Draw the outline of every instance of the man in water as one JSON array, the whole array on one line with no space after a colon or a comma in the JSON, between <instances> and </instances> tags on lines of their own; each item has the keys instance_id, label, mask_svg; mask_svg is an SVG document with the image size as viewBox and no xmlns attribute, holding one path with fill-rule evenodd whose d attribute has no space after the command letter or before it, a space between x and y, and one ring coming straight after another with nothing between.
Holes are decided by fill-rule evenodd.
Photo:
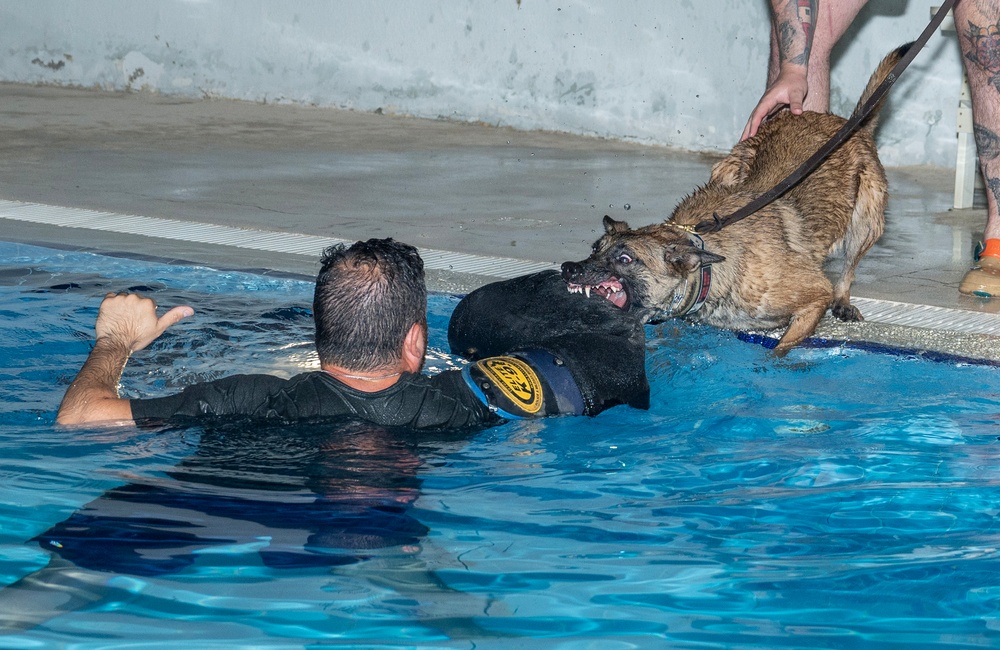
<instances>
[{"instance_id":1,"label":"man in water","mask_svg":"<svg viewBox=\"0 0 1000 650\"><path fill-rule=\"evenodd\" d=\"M519 331L521 346L503 350L503 355L479 360L461 371L444 371L432 377L421 374L427 342L426 312L427 296L422 260L414 247L388 239L372 239L349 246L335 246L325 250L315 289L313 306L320 370L285 379L265 374L236 375L187 387L178 394L152 399L129 400L118 397L118 381L130 355L146 347L171 326L194 313L189 306L177 306L157 318L155 301L133 294L108 294L102 303L96 323L96 342L86 362L67 391L56 418L60 424L165 420L181 417L244 417L291 421L344 416L383 425L422 429L450 429L490 426L511 418L596 414L619 403L648 407L648 384L645 377L641 325L613 308L599 318L603 328L590 317L569 337L547 344L549 325L543 321L531 332ZM552 286L559 301L573 300L557 277L545 277L541 285ZM605 336L611 354L590 354L582 344ZM557 317L574 323L573 309L593 310L588 301L577 300ZM551 311L552 299L541 294L528 275L531 294ZM488 332L477 332L473 338L489 338L497 328L495 316ZM517 280L501 291L524 294ZM494 313L504 306L493 304Z\"/></svg>"},{"instance_id":2,"label":"man in water","mask_svg":"<svg viewBox=\"0 0 1000 650\"><path fill-rule=\"evenodd\" d=\"M189 306L176 307L157 318L155 302L141 296L108 294L100 308L95 346L62 402L57 419L63 424L198 419L199 451L160 475L139 476L106 492L32 540L53 554L48 565L0 591L0 628L25 629L57 614L101 602L135 598L108 583L108 574L154 578L214 572L216 566L246 566L250 576L285 569L323 571L385 556L381 572L400 572L404 585L423 576L406 557L417 552L427 528L409 512L420 491L419 468L429 440L456 441L467 430L497 424L507 418L567 414L595 414L618 403L648 407L642 323L604 301L590 301L569 292L556 271L484 286L457 305L449 334L454 349L478 362L430 377L420 374L426 345L426 290L422 262L415 248L392 240L372 240L325 250L315 288L314 314L321 369L286 380L268 375L238 375L191 386L172 396L138 400L119 399L116 386L130 354L147 346L172 325L194 313Z\"/></svg>"}]
</instances>

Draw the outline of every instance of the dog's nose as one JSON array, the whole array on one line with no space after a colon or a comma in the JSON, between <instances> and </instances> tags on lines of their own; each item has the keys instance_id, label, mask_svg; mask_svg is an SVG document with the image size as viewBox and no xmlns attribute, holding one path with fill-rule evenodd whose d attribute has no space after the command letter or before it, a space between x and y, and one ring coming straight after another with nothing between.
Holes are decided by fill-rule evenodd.
<instances>
[{"instance_id":1,"label":"dog's nose","mask_svg":"<svg viewBox=\"0 0 1000 650\"><path fill-rule=\"evenodd\" d=\"M566 281L571 281L578 277L582 272L582 266L579 262L566 261L561 266L561 276Z\"/></svg>"}]
</instances>

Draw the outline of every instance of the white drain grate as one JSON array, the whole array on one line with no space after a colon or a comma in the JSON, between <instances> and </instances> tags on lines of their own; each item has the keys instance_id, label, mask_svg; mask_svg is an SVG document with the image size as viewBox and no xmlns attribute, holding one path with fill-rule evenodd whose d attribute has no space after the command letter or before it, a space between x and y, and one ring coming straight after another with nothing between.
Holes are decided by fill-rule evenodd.
<instances>
[{"instance_id":1,"label":"white drain grate","mask_svg":"<svg viewBox=\"0 0 1000 650\"><path fill-rule=\"evenodd\" d=\"M851 301L863 314L865 321L891 325L976 334L1000 336L1000 315L937 307L926 305L919 305L883 300L852 297Z\"/></svg>"}]
</instances>

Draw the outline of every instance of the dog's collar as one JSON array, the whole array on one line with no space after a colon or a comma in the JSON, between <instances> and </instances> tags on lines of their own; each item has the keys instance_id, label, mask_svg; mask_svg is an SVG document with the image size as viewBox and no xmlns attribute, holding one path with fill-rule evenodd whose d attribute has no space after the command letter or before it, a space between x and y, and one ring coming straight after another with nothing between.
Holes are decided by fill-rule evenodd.
<instances>
[{"instance_id":1,"label":"dog's collar","mask_svg":"<svg viewBox=\"0 0 1000 650\"><path fill-rule=\"evenodd\" d=\"M686 278L680 289L675 292L668 310L670 317L679 317L697 312L707 300L711 284L711 265L702 265ZM687 227L671 222L667 222L673 226L690 233L691 243L704 251L704 242L702 238ZM689 292L689 286L693 282L694 290Z\"/></svg>"}]
</instances>

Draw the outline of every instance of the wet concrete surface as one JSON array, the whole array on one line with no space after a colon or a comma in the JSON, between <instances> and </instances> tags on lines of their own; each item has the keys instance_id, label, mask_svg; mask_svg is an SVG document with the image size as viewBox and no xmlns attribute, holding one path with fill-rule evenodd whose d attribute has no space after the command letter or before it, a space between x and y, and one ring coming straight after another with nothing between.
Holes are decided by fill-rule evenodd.
<instances>
[{"instance_id":1,"label":"wet concrete surface","mask_svg":"<svg viewBox=\"0 0 1000 650\"><path fill-rule=\"evenodd\" d=\"M0 103L13 109L0 112L0 128L12 135L0 143L0 195L4 198L117 212L357 239L390 236L422 247L556 262L585 254L600 227L601 216L608 213L642 224L662 220L695 180L705 178L712 158L674 151L564 135L520 132L475 124L460 124L291 106L269 106L228 101L181 102L150 95L124 95L62 89L0 86Z\"/></svg>"}]
</instances>

